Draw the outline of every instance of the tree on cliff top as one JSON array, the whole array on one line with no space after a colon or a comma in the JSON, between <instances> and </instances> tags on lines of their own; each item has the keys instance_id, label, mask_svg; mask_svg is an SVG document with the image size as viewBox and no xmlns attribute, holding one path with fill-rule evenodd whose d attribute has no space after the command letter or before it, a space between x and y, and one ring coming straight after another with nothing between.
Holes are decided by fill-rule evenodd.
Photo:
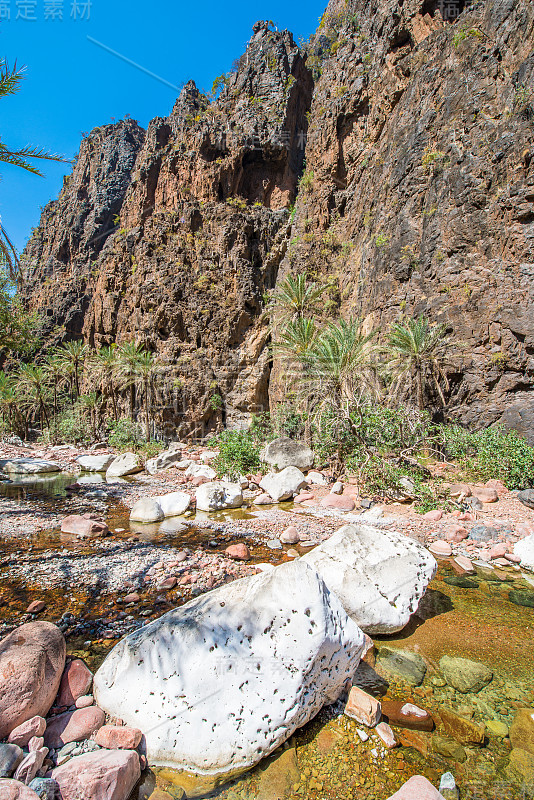
<instances>
[{"instance_id":1,"label":"tree on cliff top","mask_svg":"<svg viewBox=\"0 0 534 800\"><path fill-rule=\"evenodd\" d=\"M32 159L39 159L65 162L65 159L60 156L32 146L26 146L18 150L9 148L2 140L0 135L0 162L19 167L36 175L42 176L40 170L32 164ZM0 253L7 275L14 281L20 279L20 263L16 249L0 221ZM14 94L19 90L23 77L23 69L18 68L16 63L11 69L6 60L0 59L0 99Z\"/></svg>"}]
</instances>

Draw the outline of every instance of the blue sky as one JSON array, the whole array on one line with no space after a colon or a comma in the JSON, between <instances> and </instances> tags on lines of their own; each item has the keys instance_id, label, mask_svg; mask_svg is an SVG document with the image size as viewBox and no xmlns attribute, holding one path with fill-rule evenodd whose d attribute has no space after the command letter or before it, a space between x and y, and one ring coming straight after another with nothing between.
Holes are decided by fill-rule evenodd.
<instances>
[{"instance_id":1,"label":"blue sky","mask_svg":"<svg viewBox=\"0 0 534 800\"><path fill-rule=\"evenodd\" d=\"M259 19L272 19L279 28L289 28L297 38L310 36L326 6L326 0L310 0L288 3L283 0L257 0L253 3L236 0L224 2L142 2L138 0L91 0L90 4L81 0L0 0L0 57L26 65L26 78L19 93L1 101L0 136L12 148L33 144L72 158L77 151L83 132L129 115L145 127L151 118L169 114L177 94L176 90L139 70L90 41L90 37L142 66L176 87L193 77L200 89L210 89L214 78L229 69L236 58L240 56L252 32L252 24ZM3 224L19 248L23 247L33 226L38 224L41 206L58 195L64 173L70 172L69 165L41 162L45 178L36 177L10 166L2 165L0 188L0 212Z\"/></svg>"}]
</instances>

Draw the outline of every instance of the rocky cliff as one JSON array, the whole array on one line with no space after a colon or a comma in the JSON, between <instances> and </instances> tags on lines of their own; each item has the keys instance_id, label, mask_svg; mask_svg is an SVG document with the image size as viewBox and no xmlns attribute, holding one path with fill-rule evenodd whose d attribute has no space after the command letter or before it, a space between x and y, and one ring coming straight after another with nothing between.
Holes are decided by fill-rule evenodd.
<instances>
[{"instance_id":1,"label":"rocky cliff","mask_svg":"<svg viewBox=\"0 0 534 800\"><path fill-rule=\"evenodd\" d=\"M221 422L235 425L279 395L279 367L270 375L269 332L264 316L264 293L288 273L305 272L329 286L324 316L359 313L370 329L406 314L425 313L450 327L451 414L466 423L487 424L500 419L534 438L534 131L534 8L528 0L486 0L466 9L464 0L332 0L305 57L288 34L259 23L237 69L220 82L220 98L211 102L188 83L169 117L152 120L146 134L131 120L96 130L83 142L76 167L58 199L47 207L26 251L28 303L45 313L48 340L81 335L95 345L134 339L160 354L162 365L158 386L158 424L163 433L203 432ZM223 397L223 409L213 409L213 394Z\"/></svg>"}]
</instances>

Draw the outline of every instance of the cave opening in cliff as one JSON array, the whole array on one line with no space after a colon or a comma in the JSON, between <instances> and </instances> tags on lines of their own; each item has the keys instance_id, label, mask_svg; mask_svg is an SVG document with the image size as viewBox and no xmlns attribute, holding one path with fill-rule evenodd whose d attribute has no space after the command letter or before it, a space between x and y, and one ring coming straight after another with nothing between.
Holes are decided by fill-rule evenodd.
<instances>
[{"instance_id":1,"label":"cave opening in cliff","mask_svg":"<svg viewBox=\"0 0 534 800\"><path fill-rule=\"evenodd\" d=\"M424 0L421 12L423 16L428 14L432 17L439 13L443 21L451 24L455 22L460 15L470 4L467 0Z\"/></svg>"}]
</instances>

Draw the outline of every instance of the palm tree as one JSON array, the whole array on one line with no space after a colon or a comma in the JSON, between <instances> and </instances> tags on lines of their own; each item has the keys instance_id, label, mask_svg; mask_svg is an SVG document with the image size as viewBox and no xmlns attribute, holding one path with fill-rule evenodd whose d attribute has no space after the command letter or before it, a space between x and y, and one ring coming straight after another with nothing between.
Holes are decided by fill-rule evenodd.
<instances>
[{"instance_id":1,"label":"palm tree","mask_svg":"<svg viewBox=\"0 0 534 800\"><path fill-rule=\"evenodd\" d=\"M99 382L100 386L100 390L103 398L110 398L112 403L114 419L116 421L118 417L116 391L115 383L119 368L119 353L115 345L107 346L101 348L92 355L90 362L90 369L95 380Z\"/></svg>"},{"instance_id":2,"label":"palm tree","mask_svg":"<svg viewBox=\"0 0 534 800\"><path fill-rule=\"evenodd\" d=\"M30 162L34 159L41 159L65 162L64 158L58 155L50 153L38 148L27 146L17 150L10 149L0 138L0 162L16 166L36 175L42 176L41 171ZM0 59L0 99L13 95L19 90L23 77L24 68L20 69L15 64L11 69L6 60ZM20 263L16 249L0 221L0 252L6 265L8 274L13 281L20 279Z\"/></svg>"},{"instance_id":3,"label":"palm tree","mask_svg":"<svg viewBox=\"0 0 534 800\"><path fill-rule=\"evenodd\" d=\"M20 417L19 406L20 400L15 381L12 376L2 371L0 373L0 408L7 430L12 431L18 427L17 422L20 422Z\"/></svg>"},{"instance_id":4,"label":"palm tree","mask_svg":"<svg viewBox=\"0 0 534 800\"><path fill-rule=\"evenodd\" d=\"M27 408L26 428L31 415L35 414L39 415L42 429L44 428L44 422L49 428L49 419L47 411L47 405L49 397L49 387L47 374L43 367L31 364L22 364L20 368L16 381L17 391L23 394L22 403Z\"/></svg>"},{"instance_id":5,"label":"palm tree","mask_svg":"<svg viewBox=\"0 0 534 800\"><path fill-rule=\"evenodd\" d=\"M62 344L56 351L57 357L63 366L66 375L70 376L71 390L71 398L74 402L74 395L79 398L80 390L80 376L83 370L83 366L89 350L82 340L74 340Z\"/></svg>"},{"instance_id":6,"label":"palm tree","mask_svg":"<svg viewBox=\"0 0 534 800\"><path fill-rule=\"evenodd\" d=\"M307 366L307 359L317 340L318 332L314 321L304 317L300 317L288 322L280 334L274 345L274 352L279 354L285 363L284 373L287 385L298 385L302 378ZM305 420L304 437L306 442L311 445L311 431L309 405L310 398L308 392L303 392L300 397Z\"/></svg>"},{"instance_id":7,"label":"palm tree","mask_svg":"<svg viewBox=\"0 0 534 800\"><path fill-rule=\"evenodd\" d=\"M94 439L96 440L98 435L98 429L100 421L100 415L102 404L102 397L94 391L86 395L82 395L78 398L78 402L81 408L87 412L89 417Z\"/></svg>"},{"instance_id":8,"label":"palm tree","mask_svg":"<svg viewBox=\"0 0 534 800\"><path fill-rule=\"evenodd\" d=\"M300 274L295 277L289 275L280 285L274 295L272 300L275 307L280 313L281 317L286 320L294 321L304 317L305 313L312 310L317 303L326 288L318 286L314 283L306 285L306 275Z\"/></svg>"},{"instance_id":9,"label":"palm tree","mask_svg":"<svg viewBox=\"0 0 534 800\"><path fill-rule=\"evenodd\" d=\"M119 378L121 389L130 389L130 417L133 422L134 416L136 401L136 389L138 373L138 366L139 360L144 351L141 345L137 345L131 342L118 346L118 353L117 374Z\"/></svg>"},{"instance_id":10,"label":"palm tree","mask_svg":"<svg viewBox=\"0 0 534 800\"><path fill-rule=\"evenodd\" d=\"M418 318L411 318L391 326L384 349L386 357L386 366L393 378L391 394L397 396L403 391L409 391L413 396L414 388L418 408L423 411L426 396L431 385L435 388L443 405L447 404L441 384L443 383L447 392L449 388L448 378L443 368L446 356L447 337L445 324L431 326L427 318L421 314Z\"/></svg>"},{"instance_id":11,"label":"palm tree","mask_svg":"<svg viewBox=\"0 0 534 800\"><path fill-rule=\"evenodd\" d=\"M52 387L53 397L53 412L55 418L57 416L58 408L58 391L66 381L65 370L64 363L62 357L58 354L57 350L52 351L44 365L44 369L46 373L48 380Z\"/></svg>"}]
</instances>

